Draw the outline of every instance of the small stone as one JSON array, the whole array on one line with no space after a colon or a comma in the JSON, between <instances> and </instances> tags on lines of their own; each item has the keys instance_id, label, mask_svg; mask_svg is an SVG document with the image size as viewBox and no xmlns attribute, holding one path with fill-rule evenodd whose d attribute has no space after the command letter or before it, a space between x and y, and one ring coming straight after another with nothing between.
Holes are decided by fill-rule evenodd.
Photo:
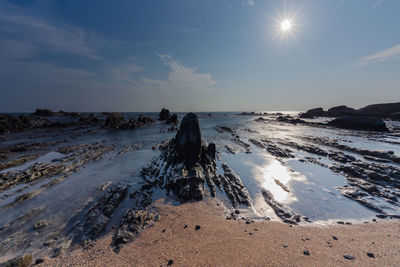
<instances>
[{"instance_id":1,"label":"small stone","mask_svg":"<svg viewBox=\"0 0 400 267\"><path fill-rule=\"evenodd\" d=\"M200 225L196 225L195 228L195 230L200 230L201 226Z\"/></svg>"},{"instance_id":2,"label":"small stone","mask_svg":"<svg viewBox=\"0 0 400 267\"><path fill-rule=\"evenodd\" d=\"M337 236L333 235L332 237L334 240L338 240Z\"/></svg>"},{"instance_id":3,"label":"small stone","mask_svg":"<svg viewBox=\"0 0 400 267\"><path fill-rule=\"evenodd\" d=\"M45 260L42 258L40 258L36 260L35 263L37 265L44 262Z\"/></svg>"},{"instance_id":4,"label":"small stone","mask_svg":"<svg viewBox=\"0 0 400 267\"><path fill-rule=\"evenodd\" d=\"M344 254L344 258L350 260L354 260L354 256L353 256L349 254Z\"/></svg>"},{"instance_id":5,"label":"small stone","mask_svg":"<svg viewBox=\"0 0 400 267\"><path fill-rule=\"evenodd\" d=\"M337 224L342 224L343 226L344 222L342 221L337 221Z\"/></svg>"},{"instance_id":6,"label":"small stone","mask_svg":"<svg viewBox=\"0 0 400 267\"><path fill-rule=\"evenodd\" d=\"M164 233L166 230L167 229L164 229L160 232Z\"/></svg>"},{"instance_id":7,"label":"small stone","mask_svg":"<svg viewBox=\"0 0 400 267\"><path fill-rule=\"evenodd\" d=\"M249 235L253 235L254 233L253 232L249 232Z\"/></svg>"},{"instance_id":8,"label":"small stone","mask_svg":"<svg viewBox=\"0 0 400 267\"><path fill-rule=\"evenodd\" d=\"M367 251L367 256L371 258L375 258L374 253L368 252Z\"/></svg>"},{"instance_id":9,"label":"small stone","mask_svg":"<svg viewBox=\"0 0 400 267\"><path fill-rule=\"evenodd\" d=\"M41 229L47 226L48 225L47 221L43 220L39 220L41 221L36 222L34 226L33 227L34 231L35 230Z\"/></svg>"},{"instance_id":10,"label":"small stone","mask_svg":"<svg viewBox=\"0 0 400 267\"><path fill-rule=\"evenodd\" d=\"M310 240L310 238L308 237L306 237L306 240Z\"/></svg>"},{"instance_id":11,"label":"small stone","mask_svg":"<svg viewBox=\"0 0 400 267\"><path fill-rule=\"evenodd\" d=\"M301 240L304 241L305 241L305 238L302 237Z\"/></svg>"},{"instance_id":12,"label":"small stone","mask_svg":"<svg viewBox=\"0 0 400 267\"><path fill-rule=\"evenodd\" d=\"M167 266L171 266L174 262L171 258L170 260L168 260Z\"/></svg>"},{"instance_id":13,"label":"small stone","mask_svg":"<svg viewBox=\"0 0 400 267\"><path fill-rule=\"evenodd\" d=\"M286 248L289 246L287 244L283 244L283 247Z\"/></svg>"},{"instance_id":14,"label":"small stone","mask_svg":"<svg viewBox=\"0 0 400 267\"><path fill-rule=\"evenodd\" d=\"M236 214L240 214L240 212L237 208L235 211Z\"/></svg>"},{"instance_id":15,"label":"small stone","mask_svg":"<svg viewBox=\"0 0 400 267\"><path fill-rule=\"evenodd\" d=\"M248 220L246 220L246 224L250 224L251 222Z\"/></svg>"},{"instance_id":16,"label":"small stone","mask_svg":"<svg viewBox=\"0 0 400 267\"><path fill-rule=\"evenodd\" d=\"M185 223L184 228L185 229L188 227Z\"/></svg>"},{"instance_id":17,"label":"small stone","mask_svg":"<svg viewBox=\"0 0 400 267\"><path fill-rule=\"evenodd\" d=\"M311 253L307 250L305 250L304 249L303 254L309 256L310 254Z\"/></svg>"},{"instance_id":18,"label":"small stone","mask_svg":"<svg viewBox=\"0 0 400 267\"><path fill-rule=\"evenodd\" d=\"M345 222L346 225L352 225L352 223L350 222Z\"/></svg>"}]
</instances>

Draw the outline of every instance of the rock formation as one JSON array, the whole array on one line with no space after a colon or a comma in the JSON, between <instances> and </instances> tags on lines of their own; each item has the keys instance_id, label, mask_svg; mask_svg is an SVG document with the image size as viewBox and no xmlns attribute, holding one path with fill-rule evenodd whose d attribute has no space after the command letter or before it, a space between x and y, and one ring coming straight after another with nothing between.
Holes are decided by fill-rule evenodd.
<instances>
[{"instance_id":1,"label":"rock formation","mask_svg":"<svg viewBox=\"0 0 400 267\"><path fill-rule=\"evenodd\" d=\"M370 131L386 131L388 130L385 123L382 119L373 117L366 117L346 116L348 117L343 117L337 118L327 123L327 125L340 128L347 129L361 130Z\"/></svg>"}]
</instances>

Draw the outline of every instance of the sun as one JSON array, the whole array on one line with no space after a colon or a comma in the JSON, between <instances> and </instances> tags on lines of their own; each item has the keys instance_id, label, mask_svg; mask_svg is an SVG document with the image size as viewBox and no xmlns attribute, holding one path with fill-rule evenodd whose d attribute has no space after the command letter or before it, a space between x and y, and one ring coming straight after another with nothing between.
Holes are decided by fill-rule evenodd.
<instances>
[{"instance_id":1,"label":"sun","mask_svg":"<svg viewBox=\"0 0 400 267\"><path fill-rule=\"evenodd\" d=\"M284 32L289 31L291 29L292 25L291 21L289 20L285 20L281 22L281 30Z\"/></svg>"}]
</instances>

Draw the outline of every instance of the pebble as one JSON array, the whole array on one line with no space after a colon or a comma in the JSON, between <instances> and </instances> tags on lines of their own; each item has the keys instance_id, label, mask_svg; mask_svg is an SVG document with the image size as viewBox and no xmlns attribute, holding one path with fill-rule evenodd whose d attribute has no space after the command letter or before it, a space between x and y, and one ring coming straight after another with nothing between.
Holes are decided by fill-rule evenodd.
<instances>
[{"instance_id":1,"label":"pebble","mask_svg":"<svg viewBox=\"0 0 400 267\"><path fill-rule=\"evenodd\" d=\"M37 265L44 262L45 260L42 258L40 258L36 260L35 263Z\"/></svg>"},{"instance_id":2,"label":"pebble","mask_svg":"<svg viewBox=\"0 0 400 267\"><path fill-rule=\"evenodd\" d=\"M304 241L306 240L302 237L301 240Z\"/></svg>"},{"instance_id":3,"label":"pebble","mask_svg":"<svg viewBox=\"0 0 400 267\"><path fill-rule=\"evenodd\" d=\"M283 247L286 248L289 246L287 244L283 244Z\"/></svg>"},{"instance_id":4,"label":"pebble","mask_svg":"<svg viewBox=\"0 0 400 267\"><path fill-rule=\"evenodd\" d=\"M170 259L171 260L168 260L167 266L171 266L174 262L174 261Z\"/></svg>"},{"instance_id":5,"label":"pebble","mask_svg":"<svg viewBox=\"0 0 400 267\"><path fill-rule=\"evenodd\" d=\"M367 251L367 256L371 258L375 258L374 253L368 252Z\"/></svg>"},{"instance_id":6,"label":"pebble","mask_svg":"<svg viewBox=\"0 0 400 267\"><path fill-rule=\"evenodd\" d=\"M303 253L304 255L308 255L309 257L310 253L308 250L304 250Z\"/></svg>"},{"instance_id":7,"label":"pebble","mask_svg":"<svg viewBox=\"0 0 400 267\"><path fill-rule=\"evenodd\" d=\"M184 228L186 229L188 227L185 223Z\"/></svg>"},{"instance_id":8,"label":"pebble","mask_svg":"<svg viewBox=\"0 0 400 267\"><path fill-rule=\"evenodd\" d=\"M353 258L355 257L349 254L344 254L343 257L346 259L351 260L355 259Z\"/></svg>"},{"instance_id":9,"label":"pebble","mask_svg":"<svg viewBox=\"0 0 400 267\"><path fill-rule=\"evenodd\" d=\"M337 236L333 235L332 237L334 240L338 240Z\"/></svg>"},{"instance_id":10,"label":"pebble","mask_svg":"<svg viewBox=\"0 0 400 267\"><path fill-rule=\"evenodd\" d=\"M240 212L237 208L235 211L236 214L240 214Z\"/></svg>"},{"instance_id":11,"label":"pebble","mask_svg":"<svg viewBox=\"0 0 400 267\"><path fill-rule=\"evenodd\" d=\"M344 222L342 221L337 221L337 224L344 224Z\"/></svg>"},{"instance_id":12,"label":"pebble","mask_svg":"<svg viewBox=\"0 0 400 267\"><path fill-rule=\"evenodd\" d=\"M196 225L195 228L195 230L200 230L201 226L200 225Z\"/></svg>"},{"instance_id":13,"label":"pebble","mask_svg":"<svg viewBox=\"0 0 400 267\"><path fill-rule=\"evenodd\" d=\"M254 233L253 232L249 232L249 235L253 235Z\"/></svg>"},{"instance_id":14,"label":"pebble","mask_svg":"<svg viewBox=\"0 0 400 267\"><path fill-rule=\"evenodd\" d=\"M162 232L163 233L167 230L165 229L163 229Z\"/></svg>"}]
</instances>

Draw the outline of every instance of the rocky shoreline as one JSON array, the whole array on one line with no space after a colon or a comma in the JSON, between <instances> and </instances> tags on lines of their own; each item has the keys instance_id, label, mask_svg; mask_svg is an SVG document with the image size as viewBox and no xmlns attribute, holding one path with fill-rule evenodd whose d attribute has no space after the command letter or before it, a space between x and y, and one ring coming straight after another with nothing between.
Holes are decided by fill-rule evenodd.
<instances>
[{"instance_id":1,"label":"rocky shoreline","mask_svg":"<svg viewBox=\"0 0 400 267\"><path fill-rule=\"evenodd\" d=\"M207 142L202 133L199 118L195 113L187 113L181 120L178 128L178 116L163 108L156 119L141 115L136 119L127 120L119 113L102 114L102 118L86 114L38 110L29 117L0 117L0 125L6 141L8 136L28 134L35 129L39 142L12 143L0 147L0 200L8 200L0 208L0 212L6 212L38 198L47 190L90 164L107 158L111 160L143 147L141 143L132 143L121 146L106 139L92 143L86 142L70 144L63 134L80 137L95 134L99 131L111 131L121 133L156 124L164 134L162 127L168 127L170 137L152 145L155 156L141 169L138 186L127 182L109 182L100 184L97 195L69 220L64 227L53 232L45 233L51 225L47 220L35 218L46 210L42 207L29 210L0 228L0 252L4 255L41 242L41 255L58 257L79 247L89 249L107 233L114 232L109 244L117 254L132 242L136 240L143 231L157 224L162 216L153 201L161 194L181 205L195 201L226 198L226 220L251 224L255 221L270 221L267 216L241 214L240 210L255 210L254 194L261 196L265 203L281 221L291 226L310 224L310 219L292 208L286 203L277 201L274 194L266 188L250 193L240 174L221 157L221 153L249 155L263 151L283 166L290 160L317 165L346 178L346 184L337 189L340 194L376 212L376 217L382 219L399 219L400 215L396 211L392 213L382 207L384 203L396 209L400 206L400 158L395 152L359 148L335 138L302 134L289 137L277 136L266 136L256 127L288 125L322 129L343 128L333 122L351 118L351 130L354 135L362 133L368 138L384 140L383 136L398 136L398 130L377 117L371 122L364 116L348 117L350 110L339 108L329 112L340 110L343 115L327 123L309 121L302 115L298 118L282 114L274 114L254 119L244 128L229 125L216 125L213 129L226 143ZM291 196L293 190L274 177L273 183ZM37 161L49 152L50 147L57 156L46 162ZM74 118L74 122L53 122L48 119L53 117ZM43 141L39 134L55 136L54 141ZM33 221L33 226L26 228L25 221ZM242 113L242 116L263 115ZM18 259L22 261L29 260L27 256ZM28 164L24 169L18 168ZM36 239L35 232L40 238Z\"/></svg>"}]
</instances>

